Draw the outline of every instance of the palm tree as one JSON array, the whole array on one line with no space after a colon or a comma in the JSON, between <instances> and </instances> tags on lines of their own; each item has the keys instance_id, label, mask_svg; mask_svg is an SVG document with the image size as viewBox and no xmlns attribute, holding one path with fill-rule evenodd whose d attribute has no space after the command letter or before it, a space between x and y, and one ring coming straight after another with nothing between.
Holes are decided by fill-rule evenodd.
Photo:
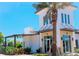
<instances>
[{"instance_id":1,"label":"palm tree","mask_svg":"<svg viewBox=\"0 0 79 59\"><path fill-rule=\"evenodd\" d=\"M38 3L33 5L34 8L36 8L36 12L37 12L45 8L48 8L47 14L45 15L44 19L47 19L45 18L50 19L52 18L51 25L52 23L53 29L53 37L52 40L53 38L52 43L52 55L55 56L57 55L57 47L56 43L57 43L56 35L57 31L56 32L57 28L56 30L57 18L57 12L59 11L56 11L60 8L63 8L68 6L72 6L73 5L69 2L40 2Z\"/></svg>"}]
</instances>

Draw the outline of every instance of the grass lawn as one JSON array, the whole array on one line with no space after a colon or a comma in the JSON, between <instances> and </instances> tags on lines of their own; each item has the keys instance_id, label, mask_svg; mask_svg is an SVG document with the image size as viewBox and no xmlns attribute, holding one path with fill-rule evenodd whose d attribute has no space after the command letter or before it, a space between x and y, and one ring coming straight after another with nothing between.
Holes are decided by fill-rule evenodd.
<instances>
[{"instance_id":1,"label":"grass lawn","mask_svg":"<svg viewBox=\"0 0 79 59\"><path fill-rule=\"evenodd\" d=\"M48 56L48 54L37 53L35 54L31 54L34 56Z\"/></svg>"}]
</instances>

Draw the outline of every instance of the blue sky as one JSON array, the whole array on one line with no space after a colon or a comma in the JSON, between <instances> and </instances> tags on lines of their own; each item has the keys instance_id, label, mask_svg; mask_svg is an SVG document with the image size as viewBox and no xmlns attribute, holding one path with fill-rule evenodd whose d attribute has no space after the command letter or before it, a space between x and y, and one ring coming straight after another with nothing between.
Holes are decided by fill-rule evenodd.
<instances>
[{"instance_id":1,"label":"blue sky","mask_svg":"<svg viewBox=\"0 0 79 59\"><path fill-rule=\"evenodd\" d=\"M0 32L4 32L2 33L7 36L8 35L22 33L24 32L24 28L28 27L32 27L36 30L39 30L39 18L36 14L35 16L35 12L34 14L35 10L32 6L33 2L13 2L15 3L11 2L0 2ZM79 15L79 9L77 10L75 10L74 13L74 21L75 19L74 24L74 28L75 28L79 29L79 21L78 23ZM79 7L79 3L74 3L74 5Z\"/></svg>"},{"instance_id":2,"label":"blue sky","mask_svg":"<svg viewBox=\"0 0 79 59\"><path fill-rule=\"evenodd\" d=\"M19 3L0 3L0 31L3 32L4 35L9 35L13 34L22 33L24 32L24 28L28 27L32 27L36 30L40 29L39 28L38 25L39 25L38 21L38 17L39 16L35 15L34 11L35 13L35 10L32 6L33 3L23 3L17 2Z\"/></svg>"}]
</instances>

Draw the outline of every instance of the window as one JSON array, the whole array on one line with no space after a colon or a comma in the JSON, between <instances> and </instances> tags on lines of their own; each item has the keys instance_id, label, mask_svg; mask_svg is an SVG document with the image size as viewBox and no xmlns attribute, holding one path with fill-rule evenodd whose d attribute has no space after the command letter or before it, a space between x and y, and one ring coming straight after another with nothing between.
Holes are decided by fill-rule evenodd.
<instances>
[{"instance_id":1,"label":"window","mask_svg":"<svg viewBox=\"0 0 79 59\"><path fill-rule=\"evenodd\" d=\"M44 19L44 25L47 25L48 24L48 20L46 19Z\"/></svg>"},{"instance_id":2,"label":"window","mask_svg":"<svg viewBox=\"0 0 79 59\"><path fill-rule=\"evenodd\" d=\"M76 48L78 48L78 40L76 40Z\"/></svg>"},{"instance_id":3,"label":"window","mask_svg":"<svg viewBox=\"0 0 79 59\"><path fill-rule=\"evenodd\" d=\"M61 15L62 23L69 24L70 24L70 16L62 13Z\"/></svg>"},{"instance_id":4,"label":"window","mask_svg":"<svg viewBox=\"0 0 79 59\"><path fill-rule=\"evenodd\" d=\"M45 24L45 18L43 22L44 22L44 26Z\"/></svg>"},{"instance_id":5,"label":"window","mask_svg":"<svg viewBox=\"0 0 79 59\"><path fill-rule=\"evenodd\" d=\"M67 24L66 13L65 15L65 24Z\"/></svg>"},{"instance_id":6,"label":"window","mask_svg":"<svg viewBox=\"0 0 79 59\"><path fill-rule=\"evenodd\" d=\"M46 17L44 17L43 22L44 25L47 25L48 23L48 18Z\"/></svg>"},{"instance_id":7,"label":"window","mask_svg":"<svg viewBox=\"0 0 79 59\"><path fill-rule=\"evenodd\" d=\"M70 18L68 14L68 24L70 24Z\"/></svg>"},{"instance_id":8,"label":"window","mask_svg":"<svg viewBox=\"0 0 79 59\"><path fill-rule=\"evenodd\" d=\"M53 19L49 19L49 24L51 24L52 20Z\"/></svg>"},{"instance_id":9,"label":"window","mask_svg":"<svg viewBox=\"0 0 79 59\"><path fill-rule=\"evenodd\" d=\"M63 14L61 14L62 23L64 23Z\"/></svg>"},{"instance_id":10,"label":"window","mask_svg":"<svg viewBox=\"0 0 79 59\"><path fill-rule=\"evenodd\" d=\"M45 19L45 23L47 26L48 22L48 19Z\"/></svg>"}]
</instances>

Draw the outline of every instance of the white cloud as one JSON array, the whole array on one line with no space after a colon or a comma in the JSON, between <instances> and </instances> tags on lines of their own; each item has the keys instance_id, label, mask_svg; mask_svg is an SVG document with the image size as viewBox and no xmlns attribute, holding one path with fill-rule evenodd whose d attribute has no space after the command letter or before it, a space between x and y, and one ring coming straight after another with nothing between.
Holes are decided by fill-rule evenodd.
<instances>
[{"instance_id":1,"label":"white cloud","mask_svg":"<svg viewBox=\"0 0 79 59\"><path fill-rule=\"evenodd\" d=\"M33 34L34 29L31 27L26 27L28 28L24 28L24 34Z\"/></svg>"}]
</instances>

